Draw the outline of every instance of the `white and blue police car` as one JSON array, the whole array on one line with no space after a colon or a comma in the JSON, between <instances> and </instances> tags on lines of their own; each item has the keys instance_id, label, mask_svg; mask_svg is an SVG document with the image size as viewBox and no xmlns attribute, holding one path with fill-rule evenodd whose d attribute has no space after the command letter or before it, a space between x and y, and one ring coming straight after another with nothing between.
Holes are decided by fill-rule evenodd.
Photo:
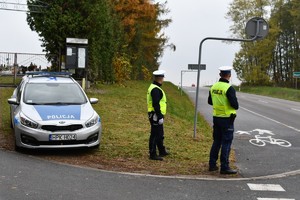
<instances>
[{"instance_id":1,"label":"white and blue police car","mask_svg":"<svg viewBox=\"0 0 300 200\"><path fill-rule=\"evenodd\" d=\"M10 105L11 115L11 125L14 130L15 138L15 146L17 151L23 148L37 149L40 148L66 148L89 147L97 147L100 145L101 133L101 122L100 117L93 108L91 104L97 103L99 99L93 98L89 99L79 84L73 79L69 73L32 72L25 75L19 85L14 91L12 97L7 101Z\"/></svg>"}]
</instances>

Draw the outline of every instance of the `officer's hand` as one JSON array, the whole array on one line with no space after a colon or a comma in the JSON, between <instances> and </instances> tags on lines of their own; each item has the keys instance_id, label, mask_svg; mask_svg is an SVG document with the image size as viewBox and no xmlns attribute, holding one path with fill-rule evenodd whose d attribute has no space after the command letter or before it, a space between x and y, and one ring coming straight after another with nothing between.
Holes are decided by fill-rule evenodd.
<instances>
[{"instance_id":1,"label":"officer's hand","mask_svg":"<svg viewBox=\"0 0 300 200\"><path fill-rule=\"evenodd\" d=\"M162 125L164 121L164 119L162 117L158 122L159 125Z\"/></svg>"}]
</instances>

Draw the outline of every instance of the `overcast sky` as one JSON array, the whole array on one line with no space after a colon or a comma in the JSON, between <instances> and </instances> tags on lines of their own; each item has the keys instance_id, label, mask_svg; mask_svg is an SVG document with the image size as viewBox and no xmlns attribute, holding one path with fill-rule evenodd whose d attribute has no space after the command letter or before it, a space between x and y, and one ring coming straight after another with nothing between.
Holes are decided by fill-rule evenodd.
<instances>
[{"instance_id":1,"label":"overcast sky","mask_svg":"<svg viewBox=\"0 0 300 200\"><path fill-rule=\"evenodd\" d=\"M225 18L229 5L233 0L211 0L207 1L191 0L180 1L178 0L168 0L168 6L172 12L169 15L173 21L165 31L170 38L170 42L175 44L177 48L175 52L167 49L164 54L161 60L161 69L165 69L167 72L166 80L169 80L176 84L180 84L181 70L188 70L188 64L194 64L198 63L199 51L199 45L202 40L207 37L230 37L229 27L232 23ZM211 84L220 78L218 68L224 65L231 65L234 58L234 54L239 50L239 43L226 44L220 41L207 40L203 43L202 54L202 64L206 64L206 71L201 71L200 82L201 85ZM190 85L197 82L197 72L187 72L183 74L183 85ZM236 77L235 73L233 73L232 83L238 84L239 82Z\"/></svg>"},{"instance_id":2,"label":"overcast sky","mask_svg":"<svg viewBox=\"0 0 300 200\"><path fill-rule=\"evenodd\" d=\"M168 6L171 11L168 17L172 18L173 21L168 28L165 29L165 33L170 37L170 42L176 45L176 52L166 49L162 58L160 59L161 63L160 69L167 70L166 80L171 81L177 85L180 83L181 75L181 70L187 70L188 64L195 64L198 62L199 50L199 45L202 39L206 37L228 37L232 34L228 31L231 24L225 17L229 4L233 0L211 0L207 1L195 0L168 0ZM31 31L26 21L26 14L22 12L17 12L0 10L0 22L1 26L0 37L0 52L42 53L41 43L36 33ZM202 52L202 64L206 64L206 70L201 72L200 85L213 84L219 77L218 67L225 65L231 65L234 58L234 54L239 50L239 43L227 44L220 41L213 41L209 40L204 42ZM190 85L197 82L196 72L187 72L183 74L183 85ZM240 83L233 72L232 84Z\"/></svg>"}]
</instances>

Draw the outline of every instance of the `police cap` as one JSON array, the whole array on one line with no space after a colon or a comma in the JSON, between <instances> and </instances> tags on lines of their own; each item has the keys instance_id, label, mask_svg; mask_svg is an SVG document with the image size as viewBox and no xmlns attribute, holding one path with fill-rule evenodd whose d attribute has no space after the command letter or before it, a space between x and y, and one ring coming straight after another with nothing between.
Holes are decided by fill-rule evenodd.
<instances>
[{"instance_id":1,"label":"police cap","mask_svg":"<svg viewBox=\"0 0 300 200\"><path fill-rule=\"evenodd\" d=\"M156 77L164 77L164 76L166 72L165 70L157 70L153 72L153 75Z\"/></svg>"},{"instance_id":2,"label":"police cap","mask_svg":"<svg viewBox=\"0 0 300 200\"><path fill-rule=\"evenodd\" d=\"M231 74L231 70L234 68L231 66L221 66L223 67L219 67L220 72L223 74Z\"/></svg>"}]
</instances>

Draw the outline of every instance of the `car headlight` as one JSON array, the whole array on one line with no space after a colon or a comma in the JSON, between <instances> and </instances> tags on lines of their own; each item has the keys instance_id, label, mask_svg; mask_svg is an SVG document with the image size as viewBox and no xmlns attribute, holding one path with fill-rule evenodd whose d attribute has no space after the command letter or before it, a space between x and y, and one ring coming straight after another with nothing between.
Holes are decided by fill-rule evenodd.
<instances>
[{"instance_id":1,"label":"car headlight","mask_svg":"<svg viewBox=\"0 0 300 200\"><path fill-rule=\"evenodd\" d=\"M27 127L36 129L38 127L38 123L35 122L26 117L25 115L21 114L20 115L20 120L21 124Z\"/></svg>"},{"instance_id":2,"label":"car headlight","mask_svg":"<svg viewBox=\"0 0 300 200\"><path fill-rule=\"evenodd\" d=\"M93 126L99 122L100 121L100 117L97 115L95 116L94 116L89 120L85 123L86 127L88 128Z\"/></svg>"}]
</instances>

